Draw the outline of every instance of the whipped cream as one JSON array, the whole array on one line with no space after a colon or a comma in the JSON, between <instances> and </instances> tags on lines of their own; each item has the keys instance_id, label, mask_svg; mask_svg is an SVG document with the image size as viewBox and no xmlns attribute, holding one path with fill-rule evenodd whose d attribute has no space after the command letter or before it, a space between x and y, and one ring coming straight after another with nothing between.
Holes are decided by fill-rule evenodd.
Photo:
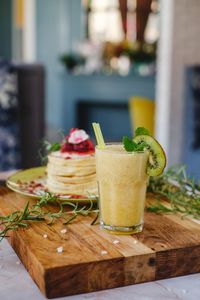
<instances>
[{"instance_id":1,"label":"whipped cream","mask_svg":"<svg viewBox=\"0 0 200 300\"><path fill-rule=\"evenodd\" d=\"M88 139L89 137L87 133L84 130L76 129L75 130L71 132L68 138L68 143L74 144L78 144Z\"/></svg>"},{"instance_id":2,"label":"whipped cream","mask_svg":"<svg viewBox=\"0 0 200 300\"><path fill-rule=\"evenodd\" d=\"M90 157L95 155L90 153L89 154L81 153L75 153L65 152L61 153L60 151L54 151L56 152L52 152L51 155L53 156L67 159L68 158L72 159L81 158L85 158Z\"/></svg>"}]
</instances>

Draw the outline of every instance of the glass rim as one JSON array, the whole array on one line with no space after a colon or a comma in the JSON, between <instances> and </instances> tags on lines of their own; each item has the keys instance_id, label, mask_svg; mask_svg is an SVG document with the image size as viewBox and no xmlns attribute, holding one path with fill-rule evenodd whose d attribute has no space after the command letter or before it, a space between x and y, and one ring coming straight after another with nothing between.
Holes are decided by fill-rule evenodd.
<instances>
[{"instance_id":1,"label":"glass rim","mask_svg":"<svg viewBox=\"0 0 200 300\"><path fill-rule=\"evenodd\" d=\"M139 154L143 154L147 152L148 152L148 150L136 151L129 152L129 151L124 150L124 152L119 152L116 150L100 149L98 145L96 145L95 148L95 150L106 152L112 153L116 153L120 155L130 154L135 155ZM124 145L120 142L107 142L105 143L106 147L108 145L119 145L123 146Z\"/></svg>"}]
</instances>

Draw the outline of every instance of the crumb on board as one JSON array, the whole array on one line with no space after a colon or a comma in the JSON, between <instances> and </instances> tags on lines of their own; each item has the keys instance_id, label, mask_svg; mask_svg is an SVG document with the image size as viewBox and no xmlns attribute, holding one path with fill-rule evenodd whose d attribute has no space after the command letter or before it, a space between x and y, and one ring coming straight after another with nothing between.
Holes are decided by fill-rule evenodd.
<instances>
[{"instance_id":1,"label":"crumb on board","mask_svg":"<svg viewBox=\"0 0 200 300\"><path fill-rule=\"evenodd\" d=\"M43 237L44 238L46 239L48 236L47 234L44 234Z\"/></svg>"},{"instance_id":2,"label":"crumb on board","mask_svg":"<svg viewBox=\"0 0 200 300\"><path fill-rule=\"evenodd\" d=\"M67 229L65 228L60 231L62 234L63 234L67 232Z\"/></svg>"},{"instance_id":3,"label":"crumb on board","mask_svg":"<svg viewBox=\"0 0 200 300\"><path fill-rule=\"evenodd\" d=\"M101 253L101 255L106 255L108 252L104 250L102 250Z\"/></svg>"},{"instance_id":4,"label":"crumb on board","mask_svg":"<svg viewBox=\"0 0 200 300\"><path fill-rule=\"evenodd\" d=\"M63 247L61 246L57 248L57 253L62 253L63 251Z\"/></svg>"},{"instance_id":5,"label":"crumb on board","mask_svg":"<svg viewBox=\"0 0 200 300\"><path fill-rule=\"evenodd\" d=\"M119 240L115 240L114 239L113 244L119 244Z\"/></svg>"}]
</instances>

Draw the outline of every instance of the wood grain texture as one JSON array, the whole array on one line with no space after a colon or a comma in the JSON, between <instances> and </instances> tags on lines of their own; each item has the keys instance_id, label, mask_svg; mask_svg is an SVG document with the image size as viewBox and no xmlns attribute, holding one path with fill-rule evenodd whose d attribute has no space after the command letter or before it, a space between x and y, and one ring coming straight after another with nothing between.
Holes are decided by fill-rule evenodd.
<instances>
[{"instance_id":1,"label":"wood grain texture","mask_svg":"<svg viewBox=\"0 0 200 300\"><path fill-rule=\"evenodd\" d=\"M28 229L21 229L10 234L9 240L12 246L35 282L46 297L51 298L118 287L143 282L200 272L200 225L189 219L182 220L179 216L173 215L169 215L163 216L150 213L145 213L145 225L142 233L129 236L113 235L99 229L98 225L90 226L91 217L80 217L71 224L67 226L67 233L62 234L60 230L64 228L60 221L52 226L48 226L43 223L31 223ZM35 203L32 199L21 196L2 187L0 190L0 213L5 216L17 209L22 209L28 201ZM57 253L57 247L63 246L63 253ZM42 236L45 234L49 235L46 239ZM112 243L117 240L119 243Z\"/></svg>"}]
</instances>

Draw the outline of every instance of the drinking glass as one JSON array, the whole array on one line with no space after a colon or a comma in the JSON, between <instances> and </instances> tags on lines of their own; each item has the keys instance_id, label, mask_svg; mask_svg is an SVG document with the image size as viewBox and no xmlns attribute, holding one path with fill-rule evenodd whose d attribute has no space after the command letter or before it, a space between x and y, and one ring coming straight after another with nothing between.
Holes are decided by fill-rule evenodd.
<instances>
[{"instance_id":1,"label":"drinking glass","mask_svg":"<svg viewBox=\"0 0 200 300\"><path fill-rule=\"evenodd\" d=\"M106 144L104 149L101 149L97 146L95 150L96 164L97 178L99 193L100 223L100 227L113 233L122 234L130 234L142 231L144 220L144 210L148 177L146 173L148 158L149 154L148 151L138 152L126 152L124 149L122 144L116 143Z\"/></svg>"}]
</instances>

